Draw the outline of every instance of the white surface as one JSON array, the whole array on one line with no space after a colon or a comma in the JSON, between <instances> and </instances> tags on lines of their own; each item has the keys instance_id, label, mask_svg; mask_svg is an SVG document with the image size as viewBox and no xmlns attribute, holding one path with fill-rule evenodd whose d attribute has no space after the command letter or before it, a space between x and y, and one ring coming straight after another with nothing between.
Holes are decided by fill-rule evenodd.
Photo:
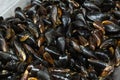
<instances>
[{"instance_id":1,"label":"white surface","mask_svg":"<svg viewBox=\"0 0 120 80\"><path fill-rule=\"evenodd\" d=\"M6 18L14 15L14 10L16 7L20 7L23 8L28 4L30 3L30 0L0 0L0 16L4 16L2 17Z\"/></svg>"}]
</instances>

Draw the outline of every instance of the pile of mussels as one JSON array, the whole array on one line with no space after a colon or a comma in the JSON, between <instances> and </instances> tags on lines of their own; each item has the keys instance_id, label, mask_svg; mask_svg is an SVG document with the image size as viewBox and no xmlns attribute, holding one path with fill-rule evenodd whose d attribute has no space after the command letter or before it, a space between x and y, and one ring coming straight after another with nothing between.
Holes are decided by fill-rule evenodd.
<instances>
[{"instance_id":1,"label":"pile of mussels","mask_svg":"<svg viewBox=\"0 0 120 80\"><path fill-rule=\"evenodd\" d=\"M22 9L18 6L15 10L15 15L5 19L2 17L0 17L0 80L112 80L111 75L116 67L120 65L120 0L31 0L31 2L28 6Z\"/></svg>"}]
</instances>

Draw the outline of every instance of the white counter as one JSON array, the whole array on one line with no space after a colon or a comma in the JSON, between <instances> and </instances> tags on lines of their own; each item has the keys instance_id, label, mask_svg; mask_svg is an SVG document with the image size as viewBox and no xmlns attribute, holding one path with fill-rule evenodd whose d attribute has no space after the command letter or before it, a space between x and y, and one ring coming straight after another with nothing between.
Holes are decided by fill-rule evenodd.
<instances>
[{"instance_id":1,"label":"white counter","mask_svg":"<svg viewBox=\"0 0 120 80\"><path fill-rule=\"evenodd\" d=\"M16 7L20 7L23 8L28 4L29 4L31 0L0 0L0 16L3 16L5 18L11 16L15 15L14 14L14 10Z\"/></svg>"}]
</instances>

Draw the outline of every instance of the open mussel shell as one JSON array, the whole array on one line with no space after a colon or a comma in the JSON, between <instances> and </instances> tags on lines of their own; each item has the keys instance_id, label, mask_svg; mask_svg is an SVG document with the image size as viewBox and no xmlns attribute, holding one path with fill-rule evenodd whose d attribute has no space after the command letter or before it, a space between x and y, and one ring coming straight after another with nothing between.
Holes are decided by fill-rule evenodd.
<instances>
[{"instance_id":1,"label":"open mussel shell","mask_svg":"<svg viewBox=\"0 0 120 80\"><path fill-rule=\"evenodd\" d=\"M105 77L111 73L113 72L114 68L108 64L97 60L92 59L94 60L90 59L88 59L88 62L92 65L93 65L95 69L98 73L99 76L101 77Z\"/></svg>"},{"instance_id":2,"label":"open mussel shell","mask_svg":"<svg viewBox=\"0 0 120 80\"><path fill-rule=\"evenodd\" d=\"M120 46L117 46L115 50L115 60L116 64L114 65L119 66L120 64Z\"/></svg>"},{"instance_id":3,"label":"open mussel shell","mask_svg":"<svg viewBox=\"0 0 120 80\"><path fill-rule=\"evenodd\" d=\"M107 48L112 46L115 47L116 44L117 46L117 40L115 39L109 38L111 39L108 39L104 40L102 44L101 43L100 48L104 48L102 49Z\"/></svg>"},{"instance_id":4,"label":"open mussel shell","mask_svg":"<svg viewBox=\"0 0 120 80\"><path fill-rule=\"evenodd\" d=\"M25 52L21 46L17 41L14 41L14 45L17 52L18 53L16 53L18 57L21 61L25 61L26 60L26 56Z\"/></svg>"},{"instance_id":5,"label":"open mussel shell","mask_svg":"<svg viewBox=\"0 0 120 80\"><path fill-rule=\"evenodd\" d=\"M120 26L117 24L111 21L107 20L103 21L102 24L103 24L106 31L106 32L111 33L116 33L120 31Z\"/></svg>"}]
</instances>

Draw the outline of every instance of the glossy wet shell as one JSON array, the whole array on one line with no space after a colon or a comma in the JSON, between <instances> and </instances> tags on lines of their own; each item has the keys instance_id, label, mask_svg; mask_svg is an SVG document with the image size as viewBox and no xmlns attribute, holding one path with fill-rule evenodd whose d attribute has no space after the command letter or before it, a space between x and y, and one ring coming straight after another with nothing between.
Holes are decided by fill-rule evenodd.
<instances>
[{"instance_id":1,"label":"glossy wet shell","mask_svg":"<svg viewBox=\"0 0 120 80\"><path fill-rule=\"evenodd\" d=\"M0 17L0 80L120 80L118 75L116 78L117 70L120 65L120 18L120 0L52 0L31 0L31 3L24 8L17 7L14 12L16 16L12 16L5 19L2 17Z\"/></svg>"}]
</instances>

